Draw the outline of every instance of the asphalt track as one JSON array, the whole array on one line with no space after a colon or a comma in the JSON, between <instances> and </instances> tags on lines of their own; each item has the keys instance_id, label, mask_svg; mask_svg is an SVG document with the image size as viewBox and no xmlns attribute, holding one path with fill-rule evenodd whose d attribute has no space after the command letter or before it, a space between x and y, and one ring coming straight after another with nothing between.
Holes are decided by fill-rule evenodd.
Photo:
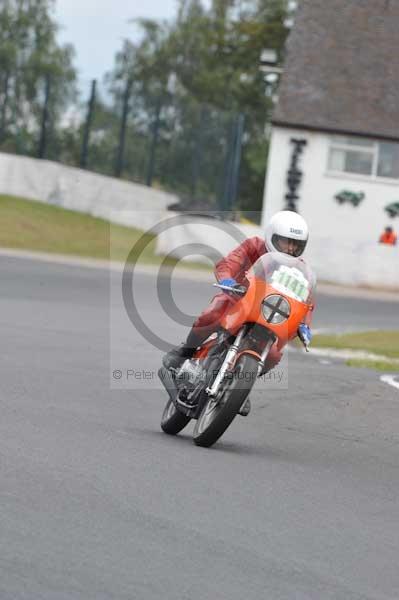
<instances>
[{"instance_id":1,"label":"asphalt track","mask_svg":"<svg viewBox=\"0 0 399 600\"><path fill-rule=\"evenodd\" d=\"M129 380L112 381L112 372L128 352L137 372L156 370L162 353L140 337L122 312L118 275L112 275L110 296L108 272L1 257L0 319L2 344L0 410L0 600L160 600L262 600L398 600L399 591L399 391L381 382L375 372L348 368L337 362L325 366L313 356L289 354L287 389L254 390L252 416L238 419L213 450L198 449L192 443L189 429L175 439L160 433L159 422L165 398L155 381ZM398 321L398 303L320 296L314 326L330 328L390 327ZM152 276L140 275L135 284L143 315L166 339L179 341L185 331L183 325L174 325L159 310ZM211 290L205 284L179 280L173 286L179 305L194 314L206 302Z\"/></svg>"}]
</instances>

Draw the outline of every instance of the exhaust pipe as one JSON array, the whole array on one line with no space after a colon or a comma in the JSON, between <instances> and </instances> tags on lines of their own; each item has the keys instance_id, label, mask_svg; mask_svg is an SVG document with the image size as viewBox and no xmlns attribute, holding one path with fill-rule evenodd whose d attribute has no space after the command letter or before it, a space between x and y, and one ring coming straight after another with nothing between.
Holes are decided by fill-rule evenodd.
<instances>
[{"instance_id":1,"label":"exhaust pipe","mask_svg":"<svg viewBox=\"0 0 399 600\"><path fill-rule=\"evenodd\" d=\"M166 368L163 367L158 370L158 375L170 398L170 399L178 410L183 414L191 418L195 418L194 415L196 412L197 408L186 404L178 399L178 390L175 384L174 379L171 374Z\"/></svg>"},{"instance_id":2,"label":"exhaust pipe","mask_svg":"<svg viewBox=\"0 0 399 600\"><path fill-rule=\"evenodd\" d=\"M173 403L177 406L177 401L178 391L174 382L174 380L170 372L165 368L163 367L158 370L158 375L168 394Z\"/></svg>"}]
</instances>

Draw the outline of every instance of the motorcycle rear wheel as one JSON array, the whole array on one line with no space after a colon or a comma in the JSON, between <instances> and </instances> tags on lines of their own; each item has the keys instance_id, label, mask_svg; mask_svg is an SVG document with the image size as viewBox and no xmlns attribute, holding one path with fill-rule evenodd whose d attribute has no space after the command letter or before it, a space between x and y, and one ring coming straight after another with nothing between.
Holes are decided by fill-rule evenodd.
<instances>
[{"instance_id":1,"label":"motorcycle rear wheel","mask_svg":"<svg viewBox=\"0 0 399 600\"><path fill-rule=\"evenodd\" d=\"M217 401L209 399L205 405L195 425L193 436L194 443L199 446L206 447L212 446L223 434L232 422L249 394L254 384L257 377L258 367L258 361L254 356L248 355L243 355L239 360L235 370L234 377L226 389L221 399Z\"/></svg>"},{"instance_id":2,"label":"motorcycle rear wheel","mask_svg":"<svg viewBox=\"0 0 399 600\"><path fill-rule=\"evenodd\" d=\"M176 435L185 428L191 419L180 412L176 408L171 399L169 399L164 409L161 421L161 427L163 431L167 434L172 435Z\"/></svg>"}]
</instances>

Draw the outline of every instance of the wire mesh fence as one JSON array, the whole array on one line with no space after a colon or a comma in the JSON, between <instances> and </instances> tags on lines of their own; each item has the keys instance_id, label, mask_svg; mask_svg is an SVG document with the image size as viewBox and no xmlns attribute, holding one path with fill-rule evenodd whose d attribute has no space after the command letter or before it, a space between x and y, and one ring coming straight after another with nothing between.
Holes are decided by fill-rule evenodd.
<instances>
[{"instance_id":1,"label":"wire mesh fence","mask_svg":"<svg viewBox=\"0 0 399 600\"><path fill-rule=\"evenodd\" d=\"M199 103L195 98L160 92L147 98L136 96L132 81L121 82L117 85L105 82L101 84L96 81L79 81L73 94L67 99L60 99L60 94L51 78L43 77L40 101L33 106L21 106L9 99L5 85L0 96L0 151L25 155L60 162L64 164L165 189L177 193L180 199L179 208L193 210L218 209L227 211L235 205L238 193L241 151L245 123L243 114L223 111L212 106Z\"/></svg>"}]
</instances>

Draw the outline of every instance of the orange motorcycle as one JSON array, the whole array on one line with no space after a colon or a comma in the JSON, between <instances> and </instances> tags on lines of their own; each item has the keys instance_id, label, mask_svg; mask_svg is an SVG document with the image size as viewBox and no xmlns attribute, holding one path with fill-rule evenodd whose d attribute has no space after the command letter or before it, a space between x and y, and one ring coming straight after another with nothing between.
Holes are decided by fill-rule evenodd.
<instances>
[{"instance_id":1,"label":"orange motorcycle","mask_svg":"<svg viewBox=\"0 0 399 600\"><path fill-rule=\"evenodd\" d=\"M165 433L176 436L192 419L196 419L193 436L195 444L206 447L213 445L224 433L244 404L258 376L262 374L267 357L273 344L277 343L279 351L297 335L300 324L304 322L309 311L313 310L313 299L315 288L315 275L303 260L280 253L268 253L261 257L247 274L248 287L241 286L234 289L234 293L240 296L239 300L232 304L221 320L219 331L213 334L197 351L193 358L186 360L178 370L161 368L158 374L170 397L163 412L161 427ZM213 285L232 293L232 289L218 284Z\"/></svg>"}]
</instances>

